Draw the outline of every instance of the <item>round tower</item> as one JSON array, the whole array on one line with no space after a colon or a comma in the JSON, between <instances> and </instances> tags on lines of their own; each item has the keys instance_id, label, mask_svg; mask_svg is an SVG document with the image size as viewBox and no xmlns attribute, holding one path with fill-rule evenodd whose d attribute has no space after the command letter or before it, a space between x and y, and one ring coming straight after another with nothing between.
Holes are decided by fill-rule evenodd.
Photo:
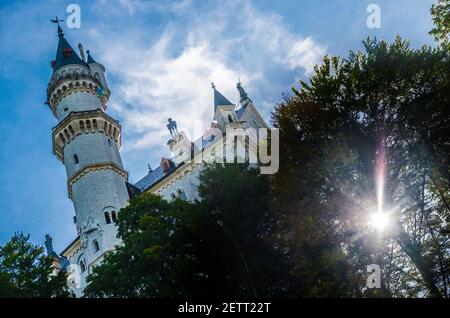
<instances>
[{"instance_id":1,"label":"round tower","mask_svg":"<svg viewBox=\"0 0 450 318\"><path fill-rule=\"evenodd\" d=\"M47 103L59 123L52 129L53 151L57 158L65 165L67 176L67 189L69 198L73 201L75 212L75 221L79 237L79 247L70 259L71 264L78 264L80 268L82 285L86 276L91 272L93 266L102 260L105 253L113 249L119 242L116 237L117 231L115 223L119 209L126 205L129 198L126 184L128 175L123 167L119 151L121 143L121 127L118 121L105 113L107 103L109 96L103 65L95 62L89 54L87 63L80 58L64 37L63 31L58 24L58 44L56 58L52 62L53 73L47 88Z\"/></svg>"}]
</instances>

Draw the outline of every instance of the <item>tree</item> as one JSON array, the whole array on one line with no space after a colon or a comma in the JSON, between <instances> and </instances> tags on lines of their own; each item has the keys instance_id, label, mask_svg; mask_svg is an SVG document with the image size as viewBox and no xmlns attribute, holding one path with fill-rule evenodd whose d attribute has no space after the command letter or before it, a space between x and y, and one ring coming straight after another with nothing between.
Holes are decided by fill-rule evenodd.
<instances>
[{"instance_id":1,"label":"tree","mask_svg":"<svg viewBox=\"0 0 450 318\"><path fill-rule=\"evenodd\" d=\"M411 48L407 42L397 37L393 44L369 39L364 42L365 52L352 52L345 58L325 56L322 65L316 67L309 83L302 81L300 89L293 88L294 94L278 106L273 114L274 125L280 128L281 169L274 179L274 186L279 197L281 214L296 227L311 223L332 239L353 265L356 272L363 272L369 263L379 263L383 271L382 289L378 293L383 296L412 296L427 295L433 297L448 296L449 248L448 234L440 226L449 219L449 126L450 65L448 49L424 47L416 50ZM377 165L386 180L379 192L384 196L382 209L392 211L392 228L381 235L367 226L369 213L377 208L377 184L375 175ZM310 245L303 238L290 235L293 243ZM375 296L361 285L359 292Z\"/></svg>"},{"instance_id":2,"label":"tree","mask_svg":"<svg viewBox=\"0 0 450 318\"><path fill-rule=\"evenodd\" d=\"M431 36L432 34L436 40L446 45L450 44L449 40L450 32L450 0L438 0L438 2L432 5L431 10L432 19L435 26L430 32Z\"/></svg>"},{"instance_id":3,"label":"tree","mask_svg":"<svg viewBox=\"0 0 450 318\"><path fill-rule=\"evenodd\" d=\"M118 235L124 243L111 255L106 257L102 265L95 268L85 292L86 297L201 297L262 296L279 295L283 293L283 274L285 273L280 255L268 240L272 233L275 221L268 211L268 181L254 169L249 169L246 165L206 166L200 176L200 185L199 190L201 201L191 203L179 200L168 202L159 197L145 193L130 201L129 205L120 211L118 221Z\"/></svg>"},{"instance_id":4,"label":"tree","mask_svg":"<svg viewBox=\"0 0 450 318\"><path fill-rule=\"evenodd\" d=\"M61 272L52 276L53 268L53 260L44 254L42 247L36 246L28 241L29 237L21 233L16 233L6 245L0 247L0 298L30 298L39 297L43 298L58 297L71 297L72 295L67 286L66 281L66 275Z\"/></svg>"}]
</instances>

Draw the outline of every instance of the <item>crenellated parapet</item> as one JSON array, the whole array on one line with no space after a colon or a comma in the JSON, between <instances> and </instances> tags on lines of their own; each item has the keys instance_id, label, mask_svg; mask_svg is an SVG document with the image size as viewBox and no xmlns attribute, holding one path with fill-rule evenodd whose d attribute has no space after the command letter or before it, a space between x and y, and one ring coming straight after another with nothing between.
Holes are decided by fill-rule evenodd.
<instances>
[{"instance_id":1,"label":"crenellated parapet","mask_svg":"<svg viewBox=\"0 0 450 318\"><path fill-rule=\"evenodd\" d=\"M53 152L59 160L64 161L64 147L79 135L99 132L104 134L115 141L119 149L121 145L121 127L119 122L100 110L91 110L93 111L72 112L62 121L57 126L52 129Z\"/></svg>"},{"instance_id":2,"label":"crenellated parapet","mask_svg":"<svg viewBox=\"0 0 450 318\"><path fill-rule=\"evenodd\" d=\"M91 73L88 67L77 65L69 65L58 70L52 77L47 88L47 103L55 116L56 114L56 108L63 98L75 92L86 92L98 96L102 103L104 111L106 108L106 104L110 96L109 89L103 88L99 80L93 75Z\"/></svg>"}]
</instances>

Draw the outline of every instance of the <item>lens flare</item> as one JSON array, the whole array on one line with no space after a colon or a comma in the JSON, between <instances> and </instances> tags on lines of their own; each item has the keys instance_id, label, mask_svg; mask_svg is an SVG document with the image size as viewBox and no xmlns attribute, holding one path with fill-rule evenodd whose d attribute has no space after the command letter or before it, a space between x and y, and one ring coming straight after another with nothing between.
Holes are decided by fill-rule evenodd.
<instances>
[{"instance_id":1,"label":"lens flare","mask_svg":"<svg viewBox=\"0 0 450 318\"><path fill-rule=\"evenodd\" d=\"M381 232L385 230L390 224L390 219L388 214L382 211L375 211L377 212L373 212L370 216L370 225L376 229Z\"/></svg>"},{"instance_id":2,"label":"lens flare","mask_svg":"<svg viewBox=\"0 0 450 318\"><path fill-rule=\"evenodd\" d=\"M382 214L384 200L385 182L386 160L386 153L384 143L381 141L377 150L376 166L375 171L375 181L377 196L377 204L378 212Z\"/></svg>"},{"instance_id":3,"label":"lens flare","mask_svg":"<svg viewBox=\"0 0 450 318\"><path fill-rule=\"evenodd\" d=\"M379 143L376 155L375 178L375 183L377 199L377 209L370 216L370 225L379 231L383 231L389 226L390 220L389 215L383 211L385 187L386 165L386 150L383 135Z\"/></svg>"}]
</instances>

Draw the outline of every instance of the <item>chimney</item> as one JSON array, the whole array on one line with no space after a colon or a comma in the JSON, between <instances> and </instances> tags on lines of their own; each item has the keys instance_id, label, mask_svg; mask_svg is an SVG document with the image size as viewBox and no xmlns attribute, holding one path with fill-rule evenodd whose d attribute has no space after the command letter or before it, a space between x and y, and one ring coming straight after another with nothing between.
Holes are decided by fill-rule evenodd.
<instances>
[{"instance_id":1,"label":"chimney","mask_svg":"<svg viewBox=\"0 0 450 318\"><path fill-rule=\"evenodd\" d=\"M78 47L80 53L81 59L84 60L82 61L86 63L86 59L85 56L83 49L83 47L81 43L80 44L79 42Z\"/></svg>"},{"instance_id":2,"label":"chimney","mask_svg":"<svg viewBox=\"0 0 450 318\"><path fill-rule=\"evenodd\" d=\"M173 167L173 165L172 161L163 157L161 161L160 166L164 173L166 173L170 171Z\"/></svg>"}]
</instances>

